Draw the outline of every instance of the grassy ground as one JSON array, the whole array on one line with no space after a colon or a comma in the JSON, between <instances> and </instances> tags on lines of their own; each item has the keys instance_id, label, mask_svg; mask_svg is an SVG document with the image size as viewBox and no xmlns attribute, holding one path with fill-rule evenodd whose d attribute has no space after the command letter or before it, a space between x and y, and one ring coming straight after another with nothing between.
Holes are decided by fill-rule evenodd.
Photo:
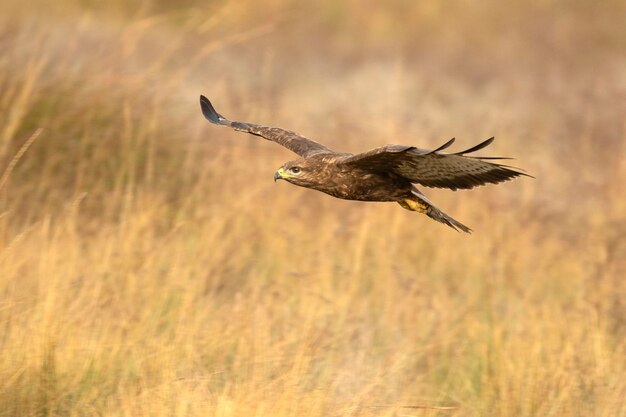
<instances>
[{"instance_id":1,"label":"grassy ground","mask_svg":"<svg viewBox=\"0 0 626 417\"><path fill-rule=\"evenodd\" d=\"M488 3L448 2L320 2L313 5L284 0L263 2L106 2L65 0L58 2L8 0L0 8L0 416L623 416L626 412L626 286L625 282L626 182L626 56L625 5L617 0L594 4L562 1ZM359 151L391 142L433 147L456 135L460 149L495 134L491 153L516 156L516 163L537 177L466 192L425 191L440 207L477 231L468 237L393 204L368 204L342 201L272 180L274 169L293 156L276 145L209 125L200 117L198 94L206 94L226 116L292 128L342 151Z\"/></svg>"}]
</instances>

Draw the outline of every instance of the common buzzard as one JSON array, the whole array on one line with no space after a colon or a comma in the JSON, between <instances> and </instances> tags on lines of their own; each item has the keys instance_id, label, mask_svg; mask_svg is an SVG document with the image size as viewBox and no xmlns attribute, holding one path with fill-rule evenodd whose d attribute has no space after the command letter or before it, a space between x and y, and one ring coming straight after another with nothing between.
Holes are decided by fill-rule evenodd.
<instances>
[{"instance_id":1,"label":"common buzzard","mask_svg":"<svg viewBox=\"0 0 626 417\"><path fill-rule=\"evenodd\" d=\"M453 143L454 138L434 150L426 150L404 145L388 145L359 154L337 153L314 141L287 130L238 121L230 121L217 113L209 100L201 94L200 101L203 114L211 123L222 125L276 142L297 154L301 158L284 163L274 174L274 180L283 179L293 184L320 191L341 199L364 201L397 202L405 209L422 213L455 229L470 233L471 229L446 214L432 204L413 184L419 184L427 187L446 188L453 190L468 189L489 183L496 184L526 174L513 167L502 165L491 161L511 158L497 157L479 157L466 155L484 148L493 142L493 137L464 151L450 154L441 152Z\"/></svg>"}]
</instances>

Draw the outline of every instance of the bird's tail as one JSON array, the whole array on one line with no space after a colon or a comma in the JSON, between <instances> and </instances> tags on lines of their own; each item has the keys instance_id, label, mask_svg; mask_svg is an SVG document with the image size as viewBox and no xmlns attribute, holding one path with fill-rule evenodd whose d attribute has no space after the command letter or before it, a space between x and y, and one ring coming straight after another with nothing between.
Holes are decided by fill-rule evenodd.
<instances>
[{"instance_id":1,"label":"bird's tail","mask_svg":"<svg viewBox=\"0 0 626 417\"><path fill-rule=\"evenodd\" d=\"M398 201L401 206L407 210L414 211L426 214L430 218L447 225L458 231L459 230L468 233L472 233L471 229L443 212L432 204L423 194L416 190L415 190L412 197Z\"/></svg>"}]
</instances>

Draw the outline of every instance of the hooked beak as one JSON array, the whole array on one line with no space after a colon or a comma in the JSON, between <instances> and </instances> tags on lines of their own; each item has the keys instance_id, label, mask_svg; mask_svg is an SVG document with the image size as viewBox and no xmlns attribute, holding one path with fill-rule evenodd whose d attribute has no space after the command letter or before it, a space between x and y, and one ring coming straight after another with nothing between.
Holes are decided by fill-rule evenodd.
<instances>
[{"instance_id":1,"label":"hooked beak","mask_svg":"<svg viewBox=\"0 0 626 417\"><path fill-rule=\"evenodd\" d=\"M280 168L279 170L275 172L274 176L274 180L275 182L280 179L283 179L284 177L284 173L285 173L283 168Z\"/></svg>"}]
</instances>

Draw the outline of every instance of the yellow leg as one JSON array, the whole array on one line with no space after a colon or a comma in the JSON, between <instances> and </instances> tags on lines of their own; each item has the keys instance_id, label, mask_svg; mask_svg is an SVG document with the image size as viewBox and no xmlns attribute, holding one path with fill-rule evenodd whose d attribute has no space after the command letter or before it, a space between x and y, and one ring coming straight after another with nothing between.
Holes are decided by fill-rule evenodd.
<instances>
[{"instance_id":1,"label":"yellow leg","mask_svg":"<svg viewBox=\"0 0 626 417\"><path fill-rule=\"evenodd\" d=\"M427 205L421 202L412 200L410 199L399 200L398 202L402 207L408 210L423 213L425 213L428 207Z\"/></svg>"}]
</instances>

